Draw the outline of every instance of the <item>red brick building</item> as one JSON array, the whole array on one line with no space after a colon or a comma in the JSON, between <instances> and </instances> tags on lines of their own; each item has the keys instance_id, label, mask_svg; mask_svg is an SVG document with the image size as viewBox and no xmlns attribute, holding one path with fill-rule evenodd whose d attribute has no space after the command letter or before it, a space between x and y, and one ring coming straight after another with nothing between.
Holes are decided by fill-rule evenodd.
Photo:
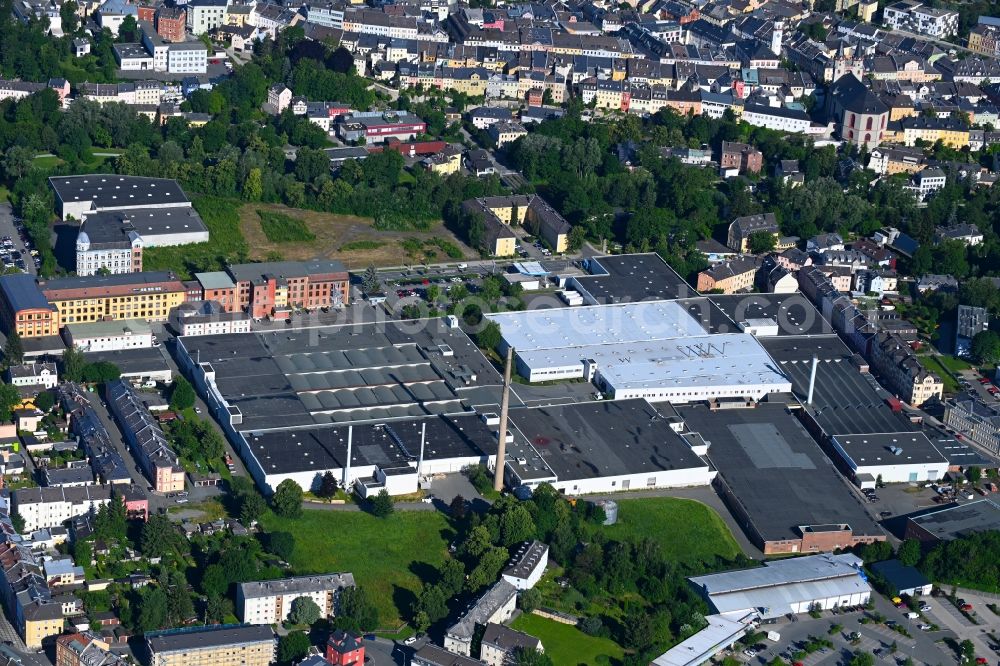
<instances>
[{"instance_id":1,"label":"red brick building","mask_svg":"<svg viewBox=\"0 0 1000 666\"><path fill-rule=\"evenodd\" d=\"M338 629L333 632L328 640L325 656L326 660L333 666L361 666L365 660L365 650L364 645L359 636Z\"/></svg>"},{"instance_id":2,"label":"red brick building","mask_svg":"<svg viewBox=\"0 0 1000 666\"><path fill-rule=\"evenodd\" d=\"M155 14L155 22L154 26L158 35L165 40L171 42L183 42L185 37L186 10L181 7L160 7Z\"/></svg>"},{"instance_id":3,"label":"red brick building","mask_svg":"<svg viewBox=\"0 0 1000 666\"><path fill-rule=\"evenodd\" d=\"M763 165L763 154L748 144L724 141L722 145L722 153L720 163L721 169L737 169L742 173L759 173Z\"/></svg>"},{"instance_id":4,"label":"red brick building","mask_svg":"<svg viewBox=\"0 0 1000 666\"><path fill-rule=\"evenodd\" d=\"M256 319L270 317L286 319L295 308L312 309L344 305L349 302L349 273L339 262L316 260L301 262L294 261L241 264L231 266L224 272L200 273L195 276L202 285L202 299L218 301L226 312L246 312Z\"/></svg>"},{"instance_id":5,"label":"red brick building","mask_svg":"<svg viewBox=\"0 0 1000 666\"><path fill-rule=\"evenodd\" d=\"M148 4L137 4L137 15L136 20L144 22L153 23L157 9L156 6Z\"/></svg>"}]
</instances>

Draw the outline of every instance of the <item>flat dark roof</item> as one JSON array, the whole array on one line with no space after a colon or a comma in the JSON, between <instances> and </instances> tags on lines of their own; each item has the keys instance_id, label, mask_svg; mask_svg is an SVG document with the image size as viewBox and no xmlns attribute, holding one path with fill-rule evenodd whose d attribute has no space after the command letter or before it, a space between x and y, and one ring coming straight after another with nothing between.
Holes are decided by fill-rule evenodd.
<instances>
[{"instance_id":1,"label":"flat dark roof","mask_svg":"<svg viewBox=\"0 0 1000 666\"><path fill-rule=\"evenodd\" d=\"M683 305L694 318L711 334L740 332L738 327L722 308L707 297L696 297L692 298L678 299L677 303Z\"/></svg>"},{"instance_id":2,"label":"flat dark roof","mask_svg":"<svg viewBox=\"0 0 1000 666\"><path fill-rule=\"evenodd\" d=\"M869 568L884 578L897 591L924 587L931 582L915 567L903 565L898 559L891 559L868 564Z\"/></svg>"},{"instance_id":3,"label":"flat dark roof","mask_svg":"<svg viewBox=\"0 0 1000 666\"><path fill-rule=\"evenodd\" d=\"M755 408L710 411L704 404L678 407L688 430L697 432L710 443L708 458L750 518L757 533L766 541L801 538L799 526L848 524L855 535L883 535L882 530L869 516L832 463L798 420L782 406L762 403Z\"/></svg>"},{"instance_id":4,"label":"flat dark roof","mask_svg":"<svg viewBox=\"0 0 1000 666\"><path fill-rule=\"evenodd\" d=\"M924 434L920 432L909 431L896 433L871 433L851 435L835 435L836 441L848 456L860 467L879 465L933 463L940 463L946 468L947 460ZM893 453L894 448L900 451L899 456Z\"/></svg>"},{"instance_id":5,"label":"flat dark roof","mask_svg":"<svg viewBox=\"0 0 1000 666\"><path fill-rule=\"evenodd\" d=\"M155 284L177 281L178 279L174 274L168 271L146 271L148 272L117 274L62 277L39 282L42 291L57 291L77 289L87 289L129 286L133 285L138 289L142 289L142 285Z\"/></svg>"},{"instance_id":6,"label":"flat dark roof","mask_svg":"<svg viewBox=\"0 0 1000 666\"><path fill-rule=\"evenodd\" d=\"M555 473L560 481L649 472L707 467L707 463L692 452L686 441L670 428L669 422L643 399L603 401L510 410L510 420L517 432L514 441L522 446L508 447L506 463L523 479L536 478L539 462ZM525 463L518 463L518 457L524 457Z\"/></svg>"},{"instance_id":7,"label":"flat dark roof","mask_svg":"<svg viewBox=\"0 0 1000 666\"><path fill-rule=\"evenodd\" d=\"M658 254L652 253L613 255L590 258L591 275L577 277L573 279L600 304L631 302L654 299L663 300L697 296L694 291Z\"/></svg>"},{"instance_id":8,"label":"flat dark roof","mask_svg":"<svg viewBox=\"0 0 1000 666\"><path fill-rule=\"evenodd\" d=\"M1000 507L991 499L984 499L943 509L915 517L909 517L910 521L941 540L950 540L978 532L994 530L1000 530Z\"/></svg>"},{"instance_id":9,"label":"flat dark roof","mask_svg":"<svg viewBox=\"0 0 1000 666\"><path fill-rule=\"evenodd\" d=\"M468 457L487 457L496 453L496 436L477 415L439 416L353 425L351 467L374 465L384 468L396 468L416 463L420 456L421 436L425 431L424 458L428 460ZM346 466L348 426L342 425L256 432L242 430L251 450L266 474L284 474L313 470L339 469Z\"/></svg>"},{"instance_id":10,"label":"flat dark roof","mask_svg":"<svg viewBox=\"0 0 1000 666\"><path fill-rule=\"evenodd\" d=\"M127 206L132 207L154 206L190 202L176 180L111 174L88 174L84 175L51 177L49 181L60 201L66 203L93 201L96 209Z\"/></svg>"},{"instance_id":11,"label":"flat dark roof","mask_svg":"<svg viewBox=\"0 0 1000 666\"><path fill-rule=\"evenodd\" d=\"M859 371L852 362L853 354L837 336L817 336L813 337L793 337L761 338L760 342L778 364L780 370L791 379L795 396L803 403L807 402L812 358L819 359L812 406L807 406L822 429L829 435L843 435L873 433L909 432L918 429L900 413L894 413L876 389L874 378Z\"/></svg>"},{"instance_id":12,"label":"flat dark roof","mask_svg":"<svg viewBox=\"0 0 1000 666\"><path fill-rule=\"evenodd\" d=\"M802 293L784 294L753 293L755 294L713 295L707 297L713 302L731 319L737 324L742 321L765 318L775 320L778 325L778 336L807 336L825 334L834 334L832 327L810 301Z\"/></svg>"},{"instance_id":13,"label":"flat dark roof","mask_svg":"<svg viewBox=\"0 0 1000 666\"><path fill-rule=\"evenodd\" d=\"M160 348L151 347L149 348L136 348L112 351L94 352L86 352L85 357L88 362L96 362L105 361L115 364L125 374L161 371L170 368Z\"/></svg>"}]
</instances>

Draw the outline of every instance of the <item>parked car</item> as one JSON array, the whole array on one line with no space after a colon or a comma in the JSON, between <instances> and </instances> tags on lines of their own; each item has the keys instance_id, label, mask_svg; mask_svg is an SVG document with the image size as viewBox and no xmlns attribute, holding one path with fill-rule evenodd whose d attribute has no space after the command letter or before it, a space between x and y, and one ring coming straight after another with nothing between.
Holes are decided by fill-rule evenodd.
<instances>
[{"instance_id":1,"label":"parked car","mask_svg":"<svg viewBox=\"0 0 1000 666\"><path fill-rule=\"evenodd\" d=\"M924 603L919 606L919 610L922 612L927 612L931 610L932 610L932 606L928 604Z\"/></svg>"}]
</instances>

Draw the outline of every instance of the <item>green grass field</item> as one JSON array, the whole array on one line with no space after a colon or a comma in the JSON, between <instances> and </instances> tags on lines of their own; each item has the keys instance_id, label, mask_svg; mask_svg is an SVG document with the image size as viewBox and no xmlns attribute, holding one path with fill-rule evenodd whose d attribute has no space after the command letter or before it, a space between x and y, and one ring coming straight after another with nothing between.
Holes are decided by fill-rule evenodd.
<instances>
[{"instance_id":1,"label":"green grass field","mask_svg":"<svg viewBox=\"0 0 1000 666\"><path fill-rule=\"evenodd\" d=\"M306 510L300 519L288 520L269 513L260 521L266 531L288 531L295 536L295 550L290 562L298 574L340 572L352 572L358 584L368 589L379 608L381 627L393 628L399 625L420 588L422 578L432 575L431 567L438 568L447 557L447 546L454 532L440 512L397 511L386 519L379 519L365 512Z\"/></svg>"},{"instance_id":2,"label":"green grass field","mask_svg":"<svg viewBox=\"0 0 1000 666\"><path fill-rule=\"evenodd\" d=\"M958 357L949 355L945 355L936 357L939 363L956 374L965 370L969 370L973 368L972 364Z\"/></svg>"},{"instance_id":3,"label":"green grass field","mask_svg":"<svg viewBox=\"0 0 1000 666\"><path fill-rule=\"evenodd\" d=\"M929 371L934 373L939 376L942 380L944 391L948 393L957 393L961 388L949 370L949 365L941 360L945 357L941 357L930 355L918 355L917 357L920 363ZM954 359L954 361L960 361L960 359Z\"/></svg>"},{"instance_id":4,"label":"green grass field","mask_svg":"<svg viewBox=\"0 0 1000 666\"><path fill-rule=\"evenodd\" d=\"M739 547L726 525L716 512L708 506L692 500L663 497L659 498L623 499L616 500L619 508L619 518L617 524L604 528L609 537L651 538L659 542L668 559L690 564L711 561L718 555L731 560L740 552Z\"/></svg>"},{"instance_id":5,"label":"green grass field","mask_svg":"<svg viewBox=\"0 0 1000 666\"><path fill-rule=\"evenodd\" d=\"M210 238L209 242L183 246L147 248L144 252L143 261L145 271L166 270L174 271L182 279L190 279L194 272L222 270L227 263L239 263L247 260L248 246L240 230L238 211L241 203L233 200L208 196L195 196L192 203L208 227Z\"/></svg>"},{"instance_id":6,"label":"green grass field","mask_svg":"<svg viewBox=\"0 0 1000 666\"><path fill-rule=\"evenodd\" d=\"M518 617L512 625L514 629L519 630L534 636L541 640L545 653L551 657L554 664L561 666L593 665L619 663L623 657L623 649L609 639L596 637L585 634L575 627L557 622L533 614L525 614Z\"/></svg>"},{"instance_id":7,"label":"green grass field","mask_svg":"<svg viewBox=\"0 0 1000 666\"><path fill-rule=\"evenodd\" d=\"M259 210L257 212L260 218L262 230L269 241L278 243L297 242L307 242L315 240L316 236L309 229L303 221L284 214L273 211Z\"/></svg>"}]
</instances>

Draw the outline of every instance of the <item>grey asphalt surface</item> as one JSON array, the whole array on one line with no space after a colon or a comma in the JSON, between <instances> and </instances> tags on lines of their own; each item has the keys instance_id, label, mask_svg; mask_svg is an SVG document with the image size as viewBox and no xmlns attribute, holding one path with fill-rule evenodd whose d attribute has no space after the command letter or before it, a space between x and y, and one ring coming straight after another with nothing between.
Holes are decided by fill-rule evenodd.
<instances>
[{"instance_id":1,"label":"grey asphalt surface","mask_svg":"<svg viewBox=\"0 0 1000 666\"><path fill-rule=\"evenodd\" d=\"M14 244L14 249L22 253L27 273L32 275L36 275L37 271L32 260L19 235L15 226L11 204L3 202L0 206L0 237L5 236L10 236Z\"/></svg>"}]
</instances>

